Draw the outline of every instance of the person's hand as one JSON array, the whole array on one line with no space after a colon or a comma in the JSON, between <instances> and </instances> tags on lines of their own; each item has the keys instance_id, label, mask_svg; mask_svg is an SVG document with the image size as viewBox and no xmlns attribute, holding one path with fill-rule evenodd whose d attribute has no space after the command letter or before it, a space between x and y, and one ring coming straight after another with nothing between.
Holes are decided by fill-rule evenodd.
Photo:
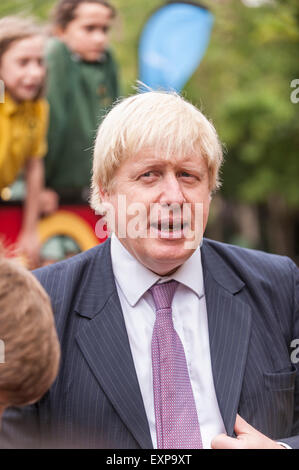
<instances>
[{"instance_id":1,"label":"person's hand","mask_svg":"<svg viewBox=\"0 0 299 470\"><path fill-rule=\"evenodd\" d=\"M237 437L235 438L230 437L224 434L221 434L217 436L212 440L211 445L212 449L284 449L286 448L277 443L258 431L244 420L241 416L237 415L234 429Z\"/></svg>"},{"instance_id":2,"label":"person's hand","mask_svg":"<svg viewBox=\"0 0 299 470\"><path fill-rule=\"evenodd\" d=\"M59 203L59 197L57 193L54 190L46 188L40 193L39 203L40 205L40 213L45 215L49 215L56 211L58 209Z\"/></svg>"},{"instance_id":3,"label":"person's hand","mask_svg":"<svg viewBox=\"0 0 299 470\"><path fill-rule=\"evenodd\" d=\"M25 265L28 269L34 269L40 266L40 248L41 248L39 239L38 234L36 230L35 230L31 232L21 232L18 238L16 251L18 256L22 257Z\"/></svg>"}]
</instances>

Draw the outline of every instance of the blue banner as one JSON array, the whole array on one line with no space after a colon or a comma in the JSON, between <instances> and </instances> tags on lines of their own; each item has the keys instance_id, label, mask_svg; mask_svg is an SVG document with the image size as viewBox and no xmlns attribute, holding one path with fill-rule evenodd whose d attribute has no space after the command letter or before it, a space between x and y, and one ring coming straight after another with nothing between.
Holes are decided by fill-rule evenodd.
<instances>
[{"instance_id":1,"label":"blue banner","mask_svg":"<svg viewBox=\"0 0 299 470\"><path fill-rule=\"evenodd\" d=\"M194 2L170 2L157 10L148 20L142 32L139 47L139 80L154 90L159 89L181 91L198 66L203 57L209 43L213 22L213 16L210 11Z\"/></svg>"}]
</instances>

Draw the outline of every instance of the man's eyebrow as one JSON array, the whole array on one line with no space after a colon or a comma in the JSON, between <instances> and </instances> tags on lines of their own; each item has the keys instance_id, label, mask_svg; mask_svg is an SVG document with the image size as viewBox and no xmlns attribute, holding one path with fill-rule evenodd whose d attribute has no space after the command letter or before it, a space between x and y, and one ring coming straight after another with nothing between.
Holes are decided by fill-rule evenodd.
<instances>
[{"instance_id":1,"label":"man's eyebrow","mask_svg":"<svg viewBox=\"0 0 299 470\"><path fill-rule=\"evenodd\" d=\"M149 160L144 160L132 162L131 168L134 172L137 171L143 171L149 168L163 168L167 164L171 162L168 160L159 160L151 159ZM186 160L184 161L180 161L176 163L174 163L174 168L178 170L185 169L187 169L198 172L203 173L203 170L199 168L196 162L190 160Z\"/></svg>"},{"instance_id":2,"label":"man's eyebrow","mask_svg":"<svg viewBox=\"0 0 299 470\"><path fill-rule=\"evenodd\" d=\"M158 161L154 159L150 159L152 160L144 160L133 162L132 163L132 167L138 171L138 170L142 170L149 167L163 167L167 161Z\"/></svg>"}]
</instances>

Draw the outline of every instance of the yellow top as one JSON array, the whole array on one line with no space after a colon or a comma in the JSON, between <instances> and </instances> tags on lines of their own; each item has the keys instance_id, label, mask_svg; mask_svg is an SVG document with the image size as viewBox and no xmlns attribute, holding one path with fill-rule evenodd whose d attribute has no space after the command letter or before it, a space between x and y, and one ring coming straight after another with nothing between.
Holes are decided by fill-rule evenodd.
<instances>
[{"instance_id":1,"label":"yellow top","mask_svg":"<svg viewBox=\"0 0 299 470\"><path fill-rule=\"evenodd\" d=\"M43 158L47 150L47 143L46 139L48 124L48 117L49 107L46 99L40 99L36 101L26 101L19 103L15 102L6 91L5 99L5 103L0 103L0 191L5 187L13 183L21 170L29 159L34 158Z\"/></svg>"}]
</instances>

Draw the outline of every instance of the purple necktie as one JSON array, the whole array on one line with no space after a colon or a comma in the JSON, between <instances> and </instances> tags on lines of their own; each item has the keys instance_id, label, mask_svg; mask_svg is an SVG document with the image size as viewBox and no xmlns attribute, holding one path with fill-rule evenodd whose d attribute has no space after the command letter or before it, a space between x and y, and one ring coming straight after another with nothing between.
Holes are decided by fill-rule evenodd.
<instances>
[{"instance_id":1,"label":"purple necktie","mask_svg":"<svg viewBox=\"0 0 299 470\"><path fill-rule=\"evenodd\" d=\"M179 337L173 326L171 303L178 283L174 280L166 283L158 284L149 289L153 297L156 309L156 319L153 332L152 343L152 354L154 401L158 449L193 449L202 448L202 442L195 402L192 390L183 346Z\"/></svg>"}]
</instances>

